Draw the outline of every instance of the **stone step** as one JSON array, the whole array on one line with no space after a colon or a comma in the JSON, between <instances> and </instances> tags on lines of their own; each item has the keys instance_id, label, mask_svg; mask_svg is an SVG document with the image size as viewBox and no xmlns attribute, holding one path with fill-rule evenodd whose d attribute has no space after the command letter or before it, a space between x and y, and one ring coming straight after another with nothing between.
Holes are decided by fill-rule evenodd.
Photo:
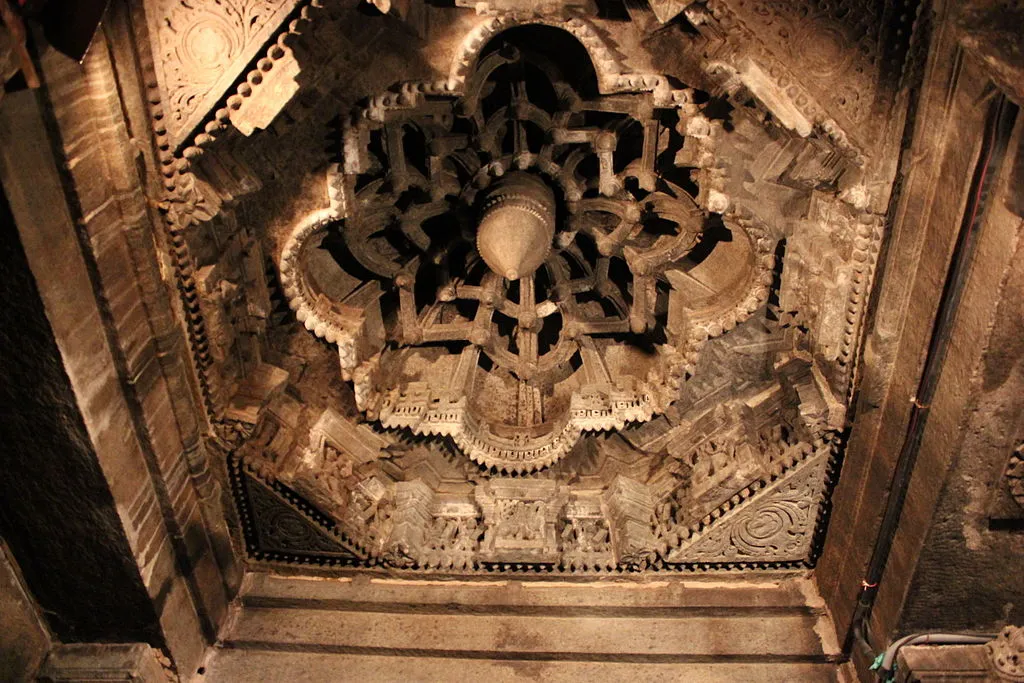
<instances>
[{"instance_id":1,"label":"stone step","mask_svg":"<svg viewBox=\"0 0 1024 683\"><path fill-rule=\"evenodd\" d=\"M247 577L234 619L206 664L205 681L401 680L428 681L465 680L564 680L835 681L836 644L828 637L832 627L805 575L794 575L751 580L612 580L600 582L406 580L362 575L354 579L277 576L253 573Z\"/></svg>"},{"instance_id":2,"label":"stone step","mask_svg":"<svg viewBox=\"0 0 1024 683\"><path fill-rule=\"evenodd\" d=\"M468 608L491 605L499 606L565 607L569 606L606 607L671 608L764 609L819 614L823 613L823 602L816 596L811 581L801 573L754 579L665 579L643 580L613 579L586 582L506 580L414 580L361 576L349 578L288 577L262 573L249 573L242 591L243 604L255 606L286 606L309 607L334 603L377 603L381 605L422 605L429 604L458 605Z\"/></svg>"},{"instance_id":3,"label":"stone step","mask_svg":"<svg viewBox=\"0 0 1024 683\"><path fill-rule=\"evenodd\" d=\"M838 680L836 665L829 663L784 663L705 661L691 661L683 663L659 663L492 660L383 655L347 655L310 652L260 651L236 649L226 649L217 652L205 668L205 675L194 679L208 682L285 683L320 683L332 681L366 681L423 683L477 681L497 682L540 681L548 683L580 683L629 681L637 683L674 682L693 683L831 683Z\"/></svg>"},{"instance_id":4,"label":"stone step","mask_svg":"<svg viewBox=\"0 0 1024 683\"><path fill-rule=\"evenodd\" d=\"M564 655L579 659L599 654L622 658L638 652L646 656L672 657L711 654L745 657L823 655L821 644L814 631L816 619L810 616L736 617L715 617L690 614L677 618L549 616L513 616L494 614L403 614L361 611L254 608L247 609L226 642L237 647L264 648L279 644L316 647L339 652L388 650L395 651L435 651L444 656L457 652L554 657Z\"/></svg>"}]
</instances>

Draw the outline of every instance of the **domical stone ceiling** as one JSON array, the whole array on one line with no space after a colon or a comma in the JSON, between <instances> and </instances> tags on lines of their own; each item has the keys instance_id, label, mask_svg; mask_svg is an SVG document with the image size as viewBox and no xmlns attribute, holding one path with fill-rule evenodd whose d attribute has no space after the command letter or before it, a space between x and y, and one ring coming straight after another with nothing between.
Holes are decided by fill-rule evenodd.
<instances>
[{"instance_id":1,"label":"domical stone ceiling","mask_svg":"<svg viewBox=\"0 0 1024 683\"><path fill-rule=\"evenodd\" d=\"M773 4L771 26L821 26L822 44L786 51L754 32L766 15L743 1L614 8L577 5L528 6L512 1L467 9L407 3L383 15L365 3L298 3L276 38L233 36L222 70L243 72L208 113L192 132L164 127L160 82L152 99L158 134L165 134L168 240L196 362L197 390L211 421L207 445L222 455L237 504L240 534L253 561L454 573L504 572L586 573L800 567L813 563L826 525L829 488L838 472L848 400L857 387L860 330L880 244L898 135L876 135L893 106L886 80L898 43L849 43L858 31L884 36L881 21ZM836 104L820 75L856 86L857 108ZM166 52L176 38L152 22L154 41ZM208 29L183 5L193 35Z\"/></svg>"},{"instance_id":2,"label":"domical stone ceiling","mask_svg":"<svg viewBox=\"0 0 1024 683\"><path fill-rule=\"evenodd\" d=\"M541 26L530 33L497 33L456 96L446 84L413 83L374 99L344 128L345 160L337 183L345 216L300 223L284 248L280 270L289 302L307 328L340 348L342 374L352 377L359 411L385 428L449 437L465 456L498 473L528 473L562 460L584 433L613 431L650 420L672 405L701 345L749 317L767 300L774 242L763 229L729 220L698 206L699 188L676 158L686 145L697 155L713 155L712 122L702 112L706 94L674 87L662 76L621 77L628 91L612 98L580 94L587 84L569 83L552 59L507 42L556 32ZM563 59L577 58L587 72L590 57L565 49ZM713 244L715 228L730 235L730 241ZM356 308L343 309L347 297L358 297Z\"/></svg>"}]
</instances>

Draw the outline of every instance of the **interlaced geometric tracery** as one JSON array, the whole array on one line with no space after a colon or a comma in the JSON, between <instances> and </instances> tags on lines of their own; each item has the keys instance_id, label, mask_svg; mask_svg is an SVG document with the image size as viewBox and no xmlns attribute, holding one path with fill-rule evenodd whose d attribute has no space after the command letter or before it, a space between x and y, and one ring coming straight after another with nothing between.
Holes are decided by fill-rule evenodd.
<instances>
[{"instance_id":1,"label":"interlaced geometric tracery","mask_svg":"<svg viewBox=\"0 0 1024 683\"><path fill-rule=\"evenodd\" d=\"M577 65L549 60L537 43L497 38L483 54L459 93L436 84L408 84L371 102L344 131L345 161L333 188L345 216L323 216L296 229L282 257L282 274L293 308L316 334L338 344L344 373L354 381L358 408L387 427L450 436L469 457L496 470L525 472L545 467L564 455L583 431L618 429L628 422L647 421L675 399L700 343L733 327L765 300L772 245L750 225L726 223L708 211L708 196L690 180L686 162L714 153L697 92L639 78L636 92L601 95L585 54Z\"/></svg>"}]
</instances>

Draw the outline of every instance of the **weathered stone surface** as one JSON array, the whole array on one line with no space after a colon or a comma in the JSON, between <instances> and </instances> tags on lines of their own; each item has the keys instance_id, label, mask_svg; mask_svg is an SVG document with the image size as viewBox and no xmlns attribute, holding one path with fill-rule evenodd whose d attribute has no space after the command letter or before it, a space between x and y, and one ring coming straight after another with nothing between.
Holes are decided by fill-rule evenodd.
<instances>
[{"instance_id":1,"label":"weathered stone surface","mask_svg":"<svg viewBox=\"0 0 1024 683\"><path fill-rule=\"evenodd\" d=\"M33 676L45 658L51 646L51 636L33 596L29 591L7 545L0 538L0 622L5 625L0 631L0 678L11 681L28 680Z\"/></svg>"},{"instance_id":2,"label":"weathered stone surface","mask_svg":"<svg viewBox=\"0 0 1024 683\"><path fill-rule=\"evenodd\" d=\"M166 683L170 672L165 670L156 651L144 643L127 644L90 644L58 645L50 654L39 673L39 680L48 683L85 683L104 680L128 680L143 683Z\"/></svg>"},{"instance_id":3,"label":"weathered stone surface","mask_svg":"<svg viewBox=\"0 0 1024 683\"><path fill-rule=\"evenodd\" d=\"M986 117L993 108L972 105L980 90L1013 95L1003 73L969 38L975 13L1012 20L1014 9L981 3L941 3L922 16L923 34L933 36L926 70L924 49L918 49L909 76L921 79L920 94L906 140L905 165L898 201L892 211L893 233L874 319L866 342L862 392L833 509L830 531L819 567L822 590L842 631L864 589L861 585L885 500L878 495L893 486L893 470L904 439L930 335L959 230L973 216L978 221L977 245L954 321L934 401L917 400L927 419L899 524L867 629L876 648L899 636L921 630L996 632L1007 620L1019 622L1020 573L1007 568L1019 566L1024 549L1005 506L996 507L995 494L1009 491L1004 478L1020 436L1021 393L1019 332L1019 286L1020 216L1013 213L1021 126L1009 138L1003 166L986 171L987 189L979 195L970 184L984 160L977 152L987 134ZM982 200L976 211L971 208L974 195Z\"/></svg>"},{"instance_id":4,"label":"weathered stone surface","mask_svg":"<svg viewBox=\"0 0 1024 683\"><path fill-rule=\"evenodd\" d=\"M20 239L14 230L3 230L4 298L0 371L5 410L3 443L2 514L5 539L17 557L31 591L47 615L48 625L61 641L125 639L162 643L156 616L110 488L139 487L144 475L126 464L111 481L102 470L84 412L113 403L116 390L110 383L111 370L92 365L105 349L91 286L80 260L79 248L60 196L42 195L38 188L59 188L54 162L33 157L24 146L44 138L30 92L5 97L0 122L4 143L0 157L4 180L3 223L36 226ZM61 274L61 282L32 276L26 251L41 257ZM132 427L107 415L103 421L124 430L116 440L122 446ZM60 349L54 337L75 342L74 349ZM89 391L83 390L82 375L89 366ZM17 167L23 183L8 182ZM120 600L111 605L109 596L117 594Z\"/></svg>"},{"instance_id":5,"label":"weathered stone surface","mask_svg":"<svg viewBox=\"0 0 1024 683\"><path fill-rule=\"evenodd\" d=\"M899 683L910 683L934 681L998 681L991 671L990 662L986 654L984 645L954 645L934 646L921 645L902 647L897 656L897 671L895 680Z\"/></svg>"},{"instance_id":6,"label":"weathered stone surface","mask_svg":"<svg viewBox=\"0 0 1024 683\"><path fill-rule=\"evenodd\" d=\"M994 287L999 293L1000 304L986 312L991 322L967 319L957 336L963 340L982 338L976 343L962 346L966 362L976 363L970 372L968 412L960 441L948 466L947 482L933 511L912 509L918 525L931 527L917 556L915 573L902 612L900 628L907 631L928 628L995 630L1005 622L1024 622L1024 606L1006 596L1024 594L1024 576L1007 568L1020 565L1024 552L1024 540L1012 523L992 524L991 497L1009 484L1005 475L1017 444L1024 436L1024 346L1020 338L1020 324L1024 317L1024 236L1020 218L1001 210L998 204L991 209L986 228L991 244L982 244L979 256L992 266L991 280L980 270L967 293L980 298L964 300L970 311L981 313L981 299L990 299ZM949 587L942 592L931 588L933 580ZM941 418L937 430L956 423ZM955 357L947 361L950 372L955 368ZM1002 271L995 265L1004 258ZM966 353L971 348L982 357ZM1024 520L1024 509L1015 518Z\"/></svg>"},{"instance_id":7,"label":"weathered stone surface","mask_svg":"<svg viewBox=\"0 0 1024 683\"><path fill-rule=\"evenodd\" d=\"M766 683L788 683L795 681L810 683L829 683L835 680L836 664L776 664L708 663L658 664L601 662L549 662L464 659L452 661L440 658L427 658L305 653L288 654L238 649L221 651L210 663L208 679L212 681L257 680L270 681L285 675L296 682L311 683L329 678L341 670L365 680L387 680L393 676L408 681L442 681L457 671L458 675L477 680L506 681L527 681L539 679L559 683L570 683L581 680L636 680L695 683L732 683L738 680L757 680ZM265 673L269 678L259 679Z\"/></svg>"},{"instance_id":8,"label":"weathered stone surface","mask_svg":"<svg viewBox=\"0 0 1024 683\"><path fill-rule=\"evenodd\" d=\"M726 586L719 582L669 580L656 582L610 581L576 585L559 582L419 582L367 577L315 581L255 575L243 592L240 616L206 666L208 681L242 679L271 680L285 669L313 681L336 666L378 680L399 676L416 681L481 675L498 680L569 680L573 675L616 680L634 675L653 680L775 680L835 681L834 644L820 640L813 624L826 622L806 577L789 575ZM756 672L748 667L749 657L764 657Z\"/></svg>"}]
</instances>

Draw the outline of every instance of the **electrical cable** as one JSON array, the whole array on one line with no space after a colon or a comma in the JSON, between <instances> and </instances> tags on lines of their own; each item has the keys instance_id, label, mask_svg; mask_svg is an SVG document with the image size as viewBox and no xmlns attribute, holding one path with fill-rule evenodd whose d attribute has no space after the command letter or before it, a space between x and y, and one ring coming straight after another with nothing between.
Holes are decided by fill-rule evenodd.
<instances>
[{"instance_id":1,"label":"electrical cable","mask_svg":"<svg viewBox=\"0 0 1024 683\"><path fill-rule=\"evenodd\" d=\"M899 523L932 401L936 392L962 294L966 284L982 221L982 215L992 176L1002 163L1008 139L1016 118L1017 108L1000 95L990 108L981 150L972 181L969 204L956 239L952 260L939 302L917 391L911 399L912 406L905 435L895 466L879 530L865 576L861 583L861 592L843 644L843 651L848 657L856 640L863 637L863 628L871 613Z\"/></svg>"},{"instance_id":2,"label":"electrical cable","mask_svg":"<svg viewBox=\"0 0 1024 683\"><path fill-rule=\"evenodd\" d=\"M892 672L899 649L907 645L928 644L984 644L998 637L994 634L980 634L928 633L918 633L906 636L890 644L884 653L878 671L880 676L886 675Z\"/></svg>"}]
</instances>

